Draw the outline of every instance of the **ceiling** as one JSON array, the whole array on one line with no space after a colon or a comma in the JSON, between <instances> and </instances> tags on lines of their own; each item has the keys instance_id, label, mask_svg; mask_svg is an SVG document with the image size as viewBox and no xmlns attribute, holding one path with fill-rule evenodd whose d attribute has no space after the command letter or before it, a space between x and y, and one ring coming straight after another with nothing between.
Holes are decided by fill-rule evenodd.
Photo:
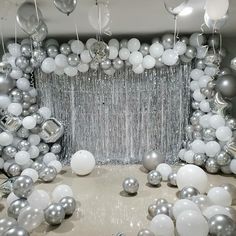
<instances>
[{"instance_id":1,"label":"ceiling","mask_svg":"<svg viewBox=\"0 0 236 236\"><path fill-rule=\"evenodd\" d=\"M164 7L163 0L109 0L109 6L111 14L111 19L110 28L113 36L129 36L150 37L167 32L172 32L174 28L174 24L173 17L167 13ZM95 35L95 32L88 22L88 9L94 4L95 0L78 0L78 4L76 10L68 17L57 10L54 5L52 0L36 0L42 12L49 29L49 35L52 37L71 37L75 36L75 22L77 23L79 36L84 37ZM193 7L194 11L191 15L179 18L178 23L178 28L181 33L189 33L199 31L203 21L205 0L190 0L188 5ZM25 0L1 0L0 15L1 15L2 31L5 38L14 37L15 33L15 19L17 8ZM236 30L235 26L236 20L236 0L230 0L229 18L227 23L222 31L223 35L228 36L236 36ZM26 36L22 30L17 25L17 37L22 37Z\"/></svg>"}]
</instances>

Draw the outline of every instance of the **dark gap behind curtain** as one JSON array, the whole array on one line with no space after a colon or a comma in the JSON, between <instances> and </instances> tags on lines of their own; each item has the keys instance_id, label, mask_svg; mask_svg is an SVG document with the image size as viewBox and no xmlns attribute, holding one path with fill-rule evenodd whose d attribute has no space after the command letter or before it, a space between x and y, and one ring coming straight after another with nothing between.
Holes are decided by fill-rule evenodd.
<instances>
[{"instance_id":1,"label":"dark gap behind curtain","mask_svg":"<svg viewBox=\"0 0 236 236\"><path fill-rule=\"evenodd\" d=\"M107 76L100 70L97 72L90 70L86 73L79 73L77 77L59 76L52 74L45 74L40 70L35 73L35 84L40 94L41 100L39 105L51 108L53 115L65 125L65 134L61 141L63 149L60 159L64 164L68 164L73 153L79 150L84 149L93 153L98 164L129 164L140 163L144 154L148 151L154 149L159 149L166 158L166 162L173 164L178 160L177 155L182 143L184 139L184 128L188 121L190 110L190 89L189 89L191 65L179 65L175 67L167 67L149 70L139 75L132 72L131 68L124 68L118 71L112 76Z\"/></svg>"}]
</instances>

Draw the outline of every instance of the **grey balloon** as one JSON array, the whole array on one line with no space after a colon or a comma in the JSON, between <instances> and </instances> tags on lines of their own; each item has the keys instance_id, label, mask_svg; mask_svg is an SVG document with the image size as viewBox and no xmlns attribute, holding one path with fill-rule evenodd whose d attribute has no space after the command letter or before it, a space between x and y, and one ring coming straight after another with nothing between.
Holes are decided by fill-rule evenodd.
<instances>
[{"instance_id":1,"label":"grey balloon","mask_svg":"<svg viewBox=\"0 0 236 236\"><path fill-rule=\"evenodd\" d=\"M193 101L192 104L191 104L193 109L196 110L200 108L200 102L197 101Z\"/></svg>"},{"instance_id":2,"label":"grey balloon","mask_svg":"<svg viewBox=\"0 0 236 236\"><path fill-rule=\"evenodd\" d=\"M200 194L200 192L195 188L191 186L187 186L189 187L184 187L179 193L179 198L182 199L189 199L189 200L194 196L196 196Z\"/></svg>"},{"instance_id":3,"label":"grey balloon","mask_svg":"<svg viewBox=\"0 0 236 236\"><path fill-rule=\"evenodd\" d=\"M190 63L192 60L192 58L187 57L185 54L180 56L180 60L185 63Z\"/></svg>"},{"instance_id":4,"label":"grey balloon","mask_svg":"<svg viewBox=\"0 0 236 236\"><path fill-rule=\"evenodd\" d=\"M7 94L10 90L14 88L15 84L15 82L9 75L2 73L0 73L0 93L3 94Z\"/></svg>"},{"instance_id":5,"label":"grey balloon","mask_svg":"<svg viewBox=\"0 0 236 236\"><path fill-rule=\"evenodd\" d=\"M233 220L229 217L225 215L219 214L216 215L210 218L208 222L209 226L209 231L210 235L234 236L236 232L236 225Z\"/></svg>"},{"instance_id":6,"label":"grey balloon","mask_svg":"<svg viewBox=\"0 0 236 236\"><path fill-rule=\"evenodd\" d=\"M76 208L76 202L74 198L72 197L67 196L67 197L62 198L59 202L63 208L65 212L65 215L72 215L74 212Z\"/></svg>"},{"instance_id":7,"label":"grey balloon","mask_svg":"<svg viewBox=\"0 0 236 236\"><path fill-rule=\"evenodd\" d=\"M39 162L36 161L32 163L31 168L32 168L39 172L43 169L44 166L45 165Z\"/></svg>"},{"instance_id":8,"label":"grey balloon","mask_svg":"<svg viewBox=\"0 0 236 236\"><path fill-rule=\"evenodd\" d=\"M164 198L160 198L156 200L156 205L165 204L163 203L168 203L168 201Z\"/></svg>"},{"instance_id":9,"label":"grey balloon","mask_svg":"<svg viewBox=\"0 0 236 236\"><path fill-rule=\"evenodd\" d=\"M90 48L90 54L94 61L101 63L101 62L106 60L109 56L109 47L105 42L101 41L96 41L98 42L93 43L91 47Z\"/></svg>"},{"instance_id":10,"label":"grey balloon","mask_svg":"<svg viewBox=\"0 0 236 236\"><path fill-rule=\"evenodd\" d=\"M123 185L123 190L128 194L133 195L131 194L135 194L137 193L139 188L139 184L137 179L132 177L130 177L126 178L123 182L122 187Z\"/></svg>"},{"instance_id":11,"label":"grey balloon","mask_svg":"<svg viewBox=\"0 0 236 236\"><path fill-rule=\"evenodd\" d=\"M50 151L55 154L59 154L61 152L62 148L60 144L58 143L56 143L52 145Z\"/></svg>"},{"instance_id":12,"label":"grey balloon","mask_svg":"<svg viewBox=\"0 0 236 236\"><path fill-rule=\"evenodd\" d=\"M194 202L201 210L202 211L213 204L209 198L205 195L196 195L198 196L193 196L190 200Z\"/></svg>"},{"instance_id":13,"label":"grey balloon","mask_svg":"<svg viewBox=\"0 0 236 236\"><path fill-rule=\"evenodd\" d=\"M22 56L27 57L25 58L30 58L32 55L32 46L28 44L25 44L21 46L21 52Z\"/></svg>"},{"instance_id":14,"label":"grey balloon","mask_svg":"<svg viewBox=\"0 0 236 236\"><path fill-rule=\"evenodd\" d=\"M180 38L180 42L182 42L186 44L187 46L189 43L189 38L185 36L183 36Z\"/></svg>"},{"instance_id":15,"label":"grey balloon","mask_svg":"<svg viewBox=\"0 0 236 236\"><path fill-rule=\"evenodd\" d=\"M8 216L13 218L17 219L19 215L21 210L26 207L30 205L29 204L27 200L23 198L22 199L18 199L12 202L7 211L8 212Z\"/></svg>"},{"instance_id":16,"label":"grey balloon","mask_svg":"<svg viewBox=\"0 0 236 236\"><path fill-rule=\"evenodd\" d=\"M32 58L34 61L35 62L39 63L41 66L41 64L46 57L46 55L47 57L46 52L43 48L39 47L35 49L34 50L32 54Z\"/></svg>"},{"instance_id":17,"label":"grey balloon","mask_svg":"<svg viewBox=\"0 0 236 236\"><path fill-rule=\"evenodd\" d=\"M57 203L52 203L54 204L50 204L44 211L44 216L47 223L51 225L56 225L61 224L65 217L65 213L64 209L61 204Z\"/></svg>"},{"instance_id":18,"label":"grey balloon","mask_svg":"<svg viewBox=\"0 0 236 236\"><path fill-rule=\"evenodd\" d=\"M157 213L156 214L157 204L154 203L148 206L148 213L151 218L155 217Z\"/></svg>"},{"instance_id":19,"label":"grey balloon","mask_svg":"<svg viewBox=\"0 0 236 236\"><path fill-rule=\"evenodd\" d=\"M110 68L112 64L110 60L108 59L105 60L100 63L101 68L105 70L109 69Z\"/></svg>"},{"instance_id":20,"label":"grey balloon","mask_svg":"<svg viewBox=\"0 0 236 236\"><path fill-rule=\"evenodd\" d=\"M44 120L44 118L42 117L43 116L38 113L33 113L31 116L35 119L37 124L41 124Z\"/></svg>"},{"instance_id":21,"label":"grey balloon","mask_svg":"<svg viewBox=\"0 0 236 236\"><path fill-rule=\"evenodd\" d=\"M198 59L195 64L195 66L197 69L204 70L206 66L204 60L202 59Z\"/></svg>"},{"instance_id":22,"label":"grey balloon","mask_svg":"<svg viewBox=\"0 0 236 236\"><path fill-rule=\"evenodd\" d=\"M124 67L124 63L123 60L121 60L118 56L117 58L113 60L112 64L114 68L118 70Z\"/></svg>"},{"instance_id":23,"label":"grey balloon","mask_svg":"<svg viewBox=\"0 0 236 236\"><path fill-rule=\"evenodd\" d=\"M93 60L90 64L90 68L93 70L98 70L99 67L99 63L94 61Z\"/></svg>"},{"instance_id":24,"label":"grey balloon","mask_svg":"<svg viewBox=\"0 0 236 236\"><path fill-rule=\"evenodd\" d=\"M48 153L50 148L49 148L48 144L44 143L40 143L38 146L39 150L41 154L45 154Z\"/></svg>"},{"instance_id":25,"label":"grey balloon","mask_svg":"<svg viewBox=\"0 0 236 236\"><path fill-rule=\"evenodd\" d=\"M155 170L153 170L149 172L147 176L148 183L154 186L156 186L160 184L162 180L162 176L159 171Z\"/></svg>"},{"instance_id":26,"label":"grey balloon","mask_svg":"<svg viewBox=\"0 0 236 236\"><path fill-rule=\"evenodd\" d=\"M169 216L169 208L167 204L165 203L163 204L161 204L157 206L156 211L156 215L163 214Z\"/></svg>"},{"instance_id":27,"label":"grey balloon","mask_svg":"<svg viewBox=\"0 0 236 236\"><path fill-rule=\"evenodd\" d=\"M165 34L162 38L162 43L165 49L169 49L173 48L174 42L174 35L172 34Z\"/></svg>"},{"instance_id":28,"label":"grey balloon","mask_svg":"<svg viewBox=\"0 0 236 236\"><path fill-rule=\"evenodd\" d=\"M217 77L220 77L226 75L233 73L232 72L230 68L225 67L225 68L220 69L217 75L219 76Z\"/></svg>"},{"instance_id":29,"label":"grey balloon","mask_svg":"<svg viewBox=\"0 0 236 236\"><path fill-rule=\"evenodd\" d=\"M193 115L190 119L191 124L194 125L194 126L199 124L199 117L194 116Z\"/></svg>"},{"instance_id":30,"label":"grey balloon","mask_svg":"<svg viewBox=\"0 0 236 236\"><path fill-rule=\"evenodd\" d=\"M233 130L236 130L236 119L234 118L230 118L226 120L226 126Z\"/></svg>"},{"instance_id":31,"label":"grey balloon","mask_svg":"<svg viewBox=\"0 0 236 236\"><path fill-rule=\"evenodd\" d=\"M236 70L236 57L231 60L231 65L230 65L233 70Z\"/></svg>"},{"instance_id":32,"label":"grey balloon","mask_svg":"<svg viewBox=\"0 0 236 236\"><path fill-rule=\"evenodd\" d=\"M205 128L207 129L203 129L203 137L204 141L211 141L215 140L216 135L215 134L215 129L211 128Z\"/></svg>"},{"instance_id":33,"label":"grey balloon","mask_svg":"<svg viewBox=\"0 0 236 236\"><path fill-rule=\"evenodd\" d=\"M79 61L79 56L78 55L73 53L73 54L68 55L68 64L74 67L78 65L80 60Z\"/></svg>"},{"instance_id":34,"label":"grey balloon","mask_svg":"<svg viewBox=\"0 0 236 236\"><path fill-rule=\"evenodd\" d=\"M194 159L194 164L198 166L204 166L207 159L207 156L205 154L201 153L196 153L198 154L194 154L193 161Z\"/></svg>"},{"instance_id":35,"label":"grey balloon","mask_svg":"<svg viewBox=\"0 0 236 236\"><path fill-rule=\"evenodd\" d=\"M150 48L149 44L145 43L143 43L140 48L139 51L143 54L141 55L145 56L149 54L149 46Z\"/></svg>"},{"instance_id":36,"label":"grey balloon","mask_svg":"<svg viewBox=\"0 0 236 236\"><path fill-rule=\"evenodd\" d=\"M155 234L148 229L142 229L138 232L137 236L155 236Z\"/></svg>"},{"instance_id":37,"label":"grey balloon","mask_svg":"<svg viewBox=\"0 0 236 236\"><path fill-rule=\"evenodd\" d=\"M9 74L12 70L12 68L11 64L10 64L6 61L7 62L3 61L1 62L0 63L0 73L7 74Z\"/></svg>"},{"instance_id":38,"label":"grey balloon","mask_svg":"<svg viewBox=\"0 0 236 236\"><path fill-rule=\"evenodd\" d=\"M3 233L2 236L30 236L30 235L23 227L17 226L15 226L11 228Z\"/></svg>"},{"instance_id":39,"label":"grey balloon","mask_svg":"<svg viewBox=\"0 0 236 236\"><path fill-rule=\"evenodd\" d=\"M225 190L229 192L232 198L232 205L235 205L236 203L236 188L233 184L227 183L223 184L220 186L223 187Z\"/></svg>"},{"instance_id":40,"label":"grey balloon","mask_svg":"<svg viewBox=\"0 0 236 236\"><path fill-rule=\"evenodd\" d=\"M208 159L205 164L205 167L207 171L208 172L213 174L218 172L219 168L219 166L214 158L208 158Z\"/></svg>"},{"instance_id":41,"label":"grey balloon","mask_svg":"<svg viewBox=\"0 0 236 236\"><path fill-rule=\"evenodd\" d=\"M17 146L18 150L23 151L28 151L30 147L31 146L29 141L27 140L21 140L18 144Z\"/></svg>"},{"instance_id":42,"label":"grey balloon","mask_svg":"<svg viewBox=\"0 0 236 236\"><path fill-rule=\"evenodd\" d=\"M128 40L126 39L122 39L120 42L120 48L127 48L128 42Z\"/></svg>"},{"instance_id":43,"label":"grey balloon","mask_svg":"<svg viewBox=\"0 0 236 236\"><path fill-rule=\"evenodd\" d=\"M20 175L22 170L20 166L21 165L16 164L18 163L14 163L10 165L7 170L7 174L12 177L15 177Z\"/></svg>"},{"instance_id":44,"label":"grey balloon","mask_svg":"<svg viewBox=\"0 0 236 236\"><path fill-rule=\"evenodd\" d=\"M225 208L231 215L232 220L236 223L236 209L232 207L225 207Z\"/></svg>"},{"instance_id":45,"label":"grey balloon","mask_svg":"<svg viewBox=\"0 0 236 236\"><path fill-rule=\"evenodd\" d=\"M177 180L176 182L177 174L175 173L170 173L168 176L168 181L167 179L168 184L170 184L172 186L177 186Z\"/></svg>"},{"instance_id":46,"label":"grey balloon","mask_svg":"<svg viewBox=\"0 0 236 236\"><path fill-rule=\"evenodd\" d=\"M231 98L236 96L236 78L232 75L225 75L218 78L218 80L216 82L216 87L219 92L220 90L220 92L224 97Z\"/></svg>"},{"instance_id":47,"label":"grey balloon","mask_svg":"<svg viewBox=\"0 0 236 236\"><path fill-rule=\"evenodd\" d=\"M16 196L20 198L26 198L32 193L33 189L33 182L32 178L31 178L27 176L19 176L15 181L13 184L13 191Z\"/></svg>"},{"instance_id":48,"label":"grey balloon","mask_svg":"<svg viewBox=\"0 0 236 236\"><path fill-rule=\"evenodd\" d=\"M2 236L4 232L17 225L17 221L13 218L9 217L3 217L5 218L1 218L0 221L0 235Z\"/></svg>"},{"instance_id":49,"label":"grey balloon","mask_svg":"<svg viewBox=\"0 0 236 236\"><path fill-rule=\"evenodd\" d=\"M227 175L233 174L232 173L232 172L229 165L225 166L221 166L220 168L221 172Z\"/></svg>"},{"instance_id":50,"label":"grey balloon","mask_svg":"<svg viewBox=\"0 0 236 236\"><path fill-rule=\"evenodd\" d=\"M160 152L156 150L153 150L148 152L143 156L142 161L142 163L145 169L150 170L148 171L155 170L156 168L159 164L164 162L165 161L163 156Z\"/></svg>"},{"instance_id":51,"label":"grey balloon","mask_svg":"<svg viewBox=\"0 0 236 236\"><path fill-rule=\"evenodd\" d=\"M53 166L48 166L50 167L44 167L39 173L39 177L42 181L47 182L51 182L55 179L57 175L57 171L56 170Z\"/></svg>"},{"instance_id":52,"label":"grey balloon","mask_svg":"<svg viewBox=\"0 0 236 236\"><path fill-rule=\"evenodd\" d=\"M58 49L55 45L51 45L47 47L47 53L49 57L55 58L58 54Z\"/></svg>"},{"instance_id":53,"label":"grey balloon","mask_svg":"<svg viewBox=\"0 0 236 236\"><path fill-rule=\"evenodd\" d=\"M69 44L65 43L63 43L60 47L60 52L65 55L69 55L71 52L71 48Z\"/></svg>"},{"instance_id":54,"label":"grey balloon","mask_svg":"<svg viewBox=\"0 0 236 236\"><path fill-rule=\"evenodd\" d=\"M220 45L220 37L217 33L217 35L213 35L209 37L208 42L209 47L211 47L215 49L218 49Z\"/></svg>"},{"instance_id":55,"label":"grey balloon","mask_svg":"<svg viewBox=\"0 0 236 236\"><path fill-rule=\"evenodd\" d=\"M218 165L221 166L225 166L230 164L231 160L231 159L230 155L223 151L221 152L218 154L217 154L215 158Z\"/></svg>"},{"instance_id":56,"label":"grey balloon","mask_svg":"<svg viewBox=\"0 0 236 236\"><path fill-rule=\"evenodd\" d=\"M17 149L13 146L7 146L3 148L3 153L8 156L12 158L14 157L17 152Z\"/></svg>"},{"instance_id":57,"label":"grey balloon","mask_svg":"<svg viewBox=\"0 0 236 236\"><path fill-rule=\"evenodd\" d=\"M18 133L16 133L18 137L23 138L28 138L29 134L29 130L23 127L22 127L16 132Z\"/></svg>"},{"instance_id":58,"label":"grey balloon","mask_svg":"<svg viewBox=\"0 0 236 236\"><path fill-rule=\"evenodd\" d=\"M22 56L20 56L16 58L15 62L16 66L23 70L29 65L29 61L26 57Z\"/></svg>"},{"instance_id":59,"label":"grey balloon","mask_svg":"<svg viewBox=\"0 0 236 236\"><path fill-rule=\"evenodd\" d=\"M31 105L28 110L29 110L29 111L31 114L37 112L38 110L38 105L36 104L32 105ZM39 122L38 124L40 124ZM40 119L39 118L39 120L40 120Z\"/></svg>"},{"instance_id":60,"label":"grey balloon","mask_svg":"<svg viewBox=\"0 0 236 236\"><path fill-rule=\"evenodd\" d=\"M54 4L58 10L65 14L69 16L69 14L73 12L76 7L77 3L77 0L54 0Z\"/></svg>"},{"instance_id":61,"label":"grey balloon","mask_svg":"<svg viewBox=\"0 0 236 236\"><path fill-rule=\"evenodd\" d=\"M197 52L196 48L192 46L188 46L186 52L185 51L185 56L191 59L195 58L197 54Z\"/></svg>"}]
</instances>

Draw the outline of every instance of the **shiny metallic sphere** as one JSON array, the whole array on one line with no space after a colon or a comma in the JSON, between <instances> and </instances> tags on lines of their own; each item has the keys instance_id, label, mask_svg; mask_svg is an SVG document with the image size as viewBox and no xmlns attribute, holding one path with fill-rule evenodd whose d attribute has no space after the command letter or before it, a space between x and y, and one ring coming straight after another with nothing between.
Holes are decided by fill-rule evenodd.
<instances>
[{"instance_id":1,"label":"shiny metallic sphere","mask_svg":"<svg viewBox=\"0 0 236 236\"><path fill-rule=\"evenodd\" d=\"M127 193L133 195L131 194L136 194L139 188L139 184L137 179L132 177L130 177L126 178L123 182L123 190Z\"/></svg>"},{"instance_id":2,"label":"shiny metallic sphere","mask_svg":"<svg viewBox=\"0 0 236 236\"><path fill-rule=\"evenodd\" d=\"M154 186L156 186L160 184L162 180L162 177L159 171L155 170L153 170L149 172L147 176L148 183Z\"/></svg>"}]
</instances>

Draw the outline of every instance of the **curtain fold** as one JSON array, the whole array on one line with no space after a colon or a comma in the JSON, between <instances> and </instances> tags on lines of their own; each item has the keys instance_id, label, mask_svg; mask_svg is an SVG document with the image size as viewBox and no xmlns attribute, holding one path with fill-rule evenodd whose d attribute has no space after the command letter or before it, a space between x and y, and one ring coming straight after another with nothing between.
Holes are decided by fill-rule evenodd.
<instances>
[{"instance_id":1,"label":"curtain fold","mask_svg":"<svg viewBox=\"0 0 236 236\"><path fill-rule=\"evenodd\" d=\"M91 70L86 73L82 73L75 77L62 76L58 76L54 74L45 74L41 71L35 72L35 84L40 94L40 105L51 108L53 115L65 125L65 134L61 142L63 147L63 151L60 157L63 164L68 164L72 154L81 149L85 149L93 153L98 164L130 164L139 163L142 159L143 155L149 150L156 149L160 150L166 157L166 162L174 163L178 160L177 155L182 143L184 139L184 128L188 121L190 109L190 91L189 86L190 80L189 76L191 68L190 64L188 65L179 65L175 67L166 67L159 69L154 69L146 71L142 74L138 75L132 72L131 68L126 67L118 71L112 76L107 76L100 70L96 72Z\"/></svg>"}]
</instances>

